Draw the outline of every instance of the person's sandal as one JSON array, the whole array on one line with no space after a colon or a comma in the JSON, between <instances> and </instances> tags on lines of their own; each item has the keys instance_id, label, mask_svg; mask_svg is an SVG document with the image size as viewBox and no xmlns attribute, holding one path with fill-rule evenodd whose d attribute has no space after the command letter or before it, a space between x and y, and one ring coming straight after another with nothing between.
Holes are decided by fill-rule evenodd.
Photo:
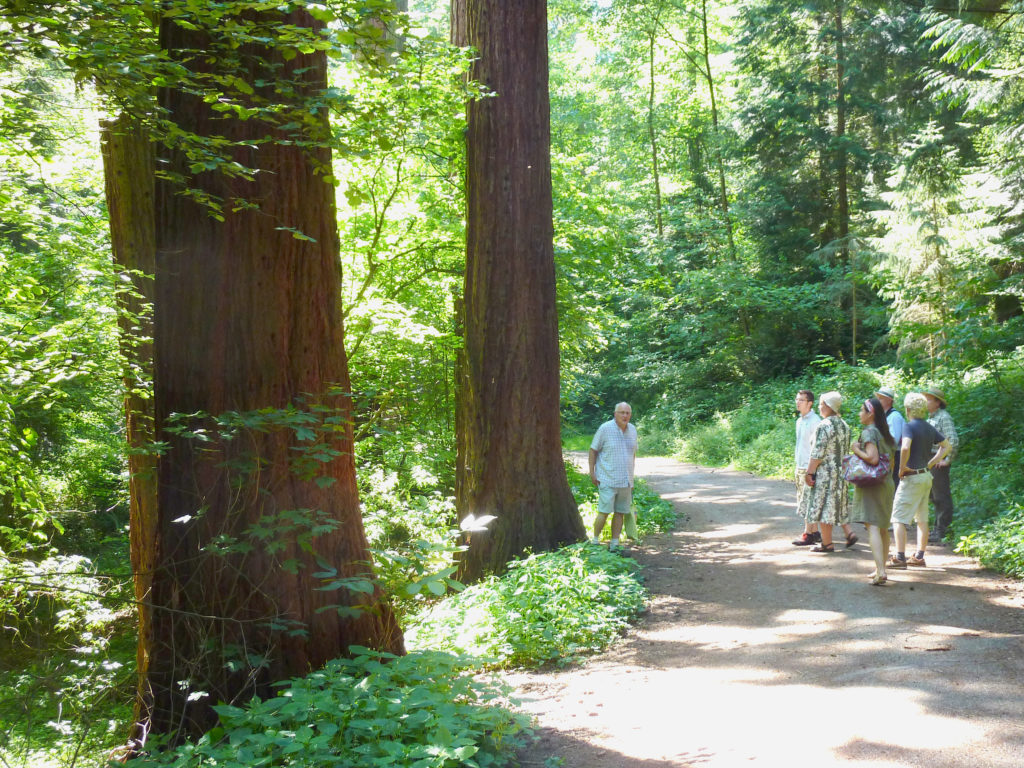
<instances>
[{"instance_id":1,"label":"person's sandal","mask_svg":"<svg viewBox=\"0 0 1024 768\"><path fill-rule=\"evenodd\" d=\"M850 533L846 538L846 548L849 549L853 547L859 540L855 533Z\"/></svg>"},{"instance_id":2,"label":"person's sandal","mask_svg":"<svg viewBox=\"0 0 1024 768\"><path fill-rule=\"evenodd\" d=\"M819 544L811 549L810 552L825 553L834 553L834 544Z\"/></svg>"},{"instance_id":3,"label":"person's sandal","mask_svg":"<svg viewBox=\"0 0 1024 768\"><path fill-rule=\"evenodd\" d=\"M887 580L887 576L877 576L877 575L871 578L871 584L874 586L881 586L886 584Z\"/></svg>"}]
</instances>

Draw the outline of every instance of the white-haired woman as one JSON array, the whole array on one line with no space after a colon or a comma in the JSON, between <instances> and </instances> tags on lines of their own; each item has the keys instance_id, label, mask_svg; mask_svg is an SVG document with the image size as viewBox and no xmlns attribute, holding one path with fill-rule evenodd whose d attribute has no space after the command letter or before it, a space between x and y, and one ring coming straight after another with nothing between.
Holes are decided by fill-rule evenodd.
<instances>
[{"instance_id":1,"label":"white-haired woman","mask_svg":"<svg viewBox=\"0 0 1024 768\"><path fill-rule=\"evenodd\" d=\"M840 416L842 397L837 391L821 394L819 401L819 412L822 418L816 428L813 448L804 481L811 488L804 496L804 516L809 523L818 523L821 536L821 543L813 548L811 552L834 553L832 537L833 526L841 524L846 534L846 547L852 547L857 540L850 525L850 509L847 483L842 472L842 459L850 445L851 429Z\"/></svg>"}]
</instances>

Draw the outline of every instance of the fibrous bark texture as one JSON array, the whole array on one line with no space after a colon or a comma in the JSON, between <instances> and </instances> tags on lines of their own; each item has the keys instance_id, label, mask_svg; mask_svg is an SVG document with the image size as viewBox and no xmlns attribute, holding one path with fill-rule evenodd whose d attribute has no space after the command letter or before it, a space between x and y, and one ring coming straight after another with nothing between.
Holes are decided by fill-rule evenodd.
<instances>
[{"instance_id":1,"label":"fibrous bark texture","mask_svg":"<svg viewBox=\"0 0 1024 768\"><path fill-rule=\"evenodd\" d=\"M153 276L155 271L154 218L154 158L153 147L143 126L125 114L102 125L102 149L113 258L123 280L118 298L120 343L124 366L126 433L130 479L129 487L130 551L139 621L138 629L137 668L139 687L134 721L139 724L149 717L144 704L152 630L151 613L148 602L154 562L157 515L157 460L151 449L155 437L153 402L150 385L153 366L152 333Z\"/></svg>"},{"instance_id":2,"label":"fibrous bark texture","mask_svg":"<svg viewBox=\"0 0 1024 768\"><path fill-rule=\"evenodd\" d=\"M458 370L457 506L461 515L496 515L487 532L473 533L460 570L464 580L503 569L507 561L527 550L546 551L583 537L583 526L567 483L561 451L559 404L559 358L552 220L546 6L543 0L510 3L497 0L460 0L454 3L452 29L456 42L472 45L479 53L469 76L497 94L469 105L467 140L467 257L464 306L465 347Z\"/></svg>"},{"instance_id":3,"label":"fibrous bark texture","mask_svg":"<svg viewBox=\"0 0 1024 768\"><path fill-rule=\"evenodd\" d=\"M330 171L326 113L312 101L325 90L325 54L282 55L283 47L221 45L214 33L196 32L164 19L160 46L192 73L193 83L214 83L245 107L282 103L281 116L294 107L294 119L254 116L223 109L196 88L166 87L159 93L160 105L182 132L210 140L208 146L253 173L235 174L222 162L204 172L203 158L175 143L161 153L155 199L155 414L158 439L165 444L158 473L158 517L149 600L152 621L146 695L150 728L178 739L205 731L216 721L211 705L275 693L271 683L308 672L356 644L400 652L403 643L396 620L370 581L369 555L358 504L352 449L349 390L339 298L340 272L333 188L326 178ZM308 14L295 10L273 18L257 13L244 21L310 29L318 28ZM205 201L220 202L219 219Z\"/></svg>"}]
</instances>

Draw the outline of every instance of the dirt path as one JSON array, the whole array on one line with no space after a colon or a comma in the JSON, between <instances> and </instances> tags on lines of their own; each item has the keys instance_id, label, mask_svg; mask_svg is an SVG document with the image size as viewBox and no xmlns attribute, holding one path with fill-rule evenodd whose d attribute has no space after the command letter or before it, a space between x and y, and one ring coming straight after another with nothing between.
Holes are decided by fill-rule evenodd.
<instances>
[{"instance_id":1,"label":"dirt path","mask_svg":"<svg viewBox=\"0 0 1024 768\"><path fill-rule=\"evenodd\" d=\"M671 766L827 766L831 765L1020 768L1024 761L1024 596L1020 584L988 573L944 548L929 550L926 569L890 572L889 585L873 588L866 577L874 567L866 543L832 555L817 555L789 544L799 530L792 485L725 470L709 470L664 459L638 459L638 472L685 516L675 532L650 538L632 553L644 566L652 604L640 624L610 650L579 667L551 673L510 674L524 708L538 716L542 739L523 756L523 766L544 766L548 757L562 757L565 768L667 768Z\"/></svg>"}]
</instances>

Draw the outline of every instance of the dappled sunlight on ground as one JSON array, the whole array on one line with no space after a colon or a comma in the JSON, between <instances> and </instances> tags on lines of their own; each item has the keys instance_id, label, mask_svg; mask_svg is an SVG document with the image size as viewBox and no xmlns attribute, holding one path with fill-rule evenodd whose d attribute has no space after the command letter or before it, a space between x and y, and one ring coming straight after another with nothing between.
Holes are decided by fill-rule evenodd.
<instances>
[{"instance_id":1,"label":"dappled sunlight on ground","mask_svg":"<svg viewBox=\"0 0 1024 768\"><path fill-rule=\"evenodd\" d=\"M712 531L705 531L697 534L698 538L707 539L720 539L729 538L751 534L763 529L765 526L758 524L733 524L731 525L724 525Z\"/></svg>"},{"instance_id":2,"label":"dappled sunlight on ground","mask_svg":"<svg viewBox=\"0 0 1024 768\"><path fill-rule=\"evenodd\" d=\"M793 485L720 470L711 473L665 460L646 459L637 466L657 491L667 490L687 518L674 533L653 538L636 551L652 594L648 614L617 646L579 668L509 676L532 699L525 707L539 716L543 738L525 764L542 766L547 756L563 757L565 768L667 768L671 766L827 766L847 763L868 768L1017 768L1024 763L1021 680L1024 676L1024 617L1019 586L985 573L947 549L928 549L928 568L889 572L889 585L872 588L867 577L875 566L865 543L826 556L790 544L802 527L795 514L779 514L780 507L792 508Z\"/></svg>"}]
</instances>

